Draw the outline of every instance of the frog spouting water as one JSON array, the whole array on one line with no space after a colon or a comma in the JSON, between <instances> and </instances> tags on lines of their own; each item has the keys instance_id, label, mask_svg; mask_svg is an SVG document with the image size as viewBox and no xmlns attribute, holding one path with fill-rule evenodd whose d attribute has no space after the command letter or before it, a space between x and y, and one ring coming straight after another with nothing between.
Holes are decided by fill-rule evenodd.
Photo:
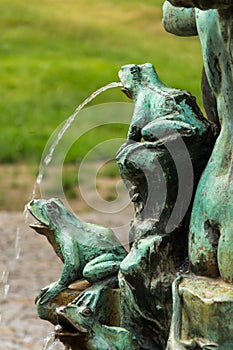
<instances>
[{"instance_id":1,"label":"frog spouting water","mask_svg":"<svg viewBox=\"0 0 233 350\"><path fill-rule=\"evenodd\" d=\"M60 307L56 309L57 317L58 315L59 324L63 327L59 329L58 335L61 335L63 331L65 336L69 330L75 334L73 335L78 337L84 335L86 339L82 345L82 350L124 350L140 350L135 338L130 332L123 328L119 327L111 327L101 324L94 314L90 307L82 306L78 306L73 303L71 303L66 306Z\"/></svg>"},{"instance_id":2,"label":"frog spouting water","mask_svg":"<svg viewBox=\"0 0 233 350\"><path fill-rule=\"evenodd\" d=\"M123 85L122 91L130 98L134 100L135 107L129 129L128 136L129 140L139 141L143 138L146 141L152 141L161 140L174 134L178 137L179 133L182 137L202 136L208 134L213 137L217 134L214 124L212 124L203 116L201 111L196 102L196 98L188 92L167 86L161 81L154 67L151 63L146 63L141 65L131 64L123 66L119 72L119 77Z\"/></svg>"},{"instance_id":3,"label":"frog spouting water","mask_svg":"<svg viewBox=\"0 0 233 350\"><path fill-rule=\"evenodd\" d=\"M46 236L58 257L63 261L64 265L60 278L55 282L42 289L37 298L40 304L44 304L48 302L75 281L84 278L92 284L113 276L117 276L120 263L127 254L127 252L116 237L111 229L98 225L84 222L70 212L66 208L61 200L52 198L48 200L42 199L35 199L28 203L27 208L32 215L37 219L36 223L29 226L39 233Z\"/></svg>"},{"instance_id":4,"label":"frog spouting water","mask_svg":"<svg viewBox=\"0 0 233 350\"><path fill-rule=\"evenodd\" d=\"M193 96L187 92L167 86L160 79L153 65L148 63L142 65L132 64L123 66L118 74L123 85L123 92L134 101L134 110L128 133L128 140L119 150L116 159L135 209L135 217L132 223L130 231L131 250L120 266L119 283L121 290L121 326L131 331L136 337L138 342L143 349L165 349L170 327L172 309L171 286L177 272L187 256L187 240L189 217L193 198L198 181L212 151L218 132L218 128L204 117Z\"/></svg>"},{"instance_id":5,"label":"frog spouting water","mask_svg":"<svg viewBox=\"0 0 233 350\"><path fill-rule=\"evenodd\" d=\"M116 158L123 178L129 191L131 199L135 206L136 216L139 220L146 219L158 221L163 230L170 231L180 224L191 201L191 195L207 162L218 134L218 129L215 124L207 120L203 115L194 97L188 92L167 86L161 81L152 63L140 64L131 64L123 66L119 72L119 77L123 85L122 91L130 98L134 100L134 110L128 133L127 141L118 152ZM163 213L161 216L161 211L165 202ZM182 186L177 182L182 182ZM181 201L176 200L181 197ZM179 205L177 208L176 201Z\"/></svg>"}]
</instances>

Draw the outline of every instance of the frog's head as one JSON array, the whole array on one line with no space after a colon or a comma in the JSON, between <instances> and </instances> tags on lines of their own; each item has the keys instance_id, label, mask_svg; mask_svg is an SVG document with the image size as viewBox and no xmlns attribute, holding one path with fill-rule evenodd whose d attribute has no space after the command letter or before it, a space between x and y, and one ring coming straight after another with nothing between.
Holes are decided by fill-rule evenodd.
<instances>
[{"instance_id":1,"label":"frog's head","mask_svg":"<svg viewBox=\"0 0 233 350\"><path fill-rule=\"evenodd\" d=\"M132 99L135 95L137 88L143 86L147 85L152 82L156 82L160 80L159 79L155 70L154 66L150 63L146 63L141 65L133 64L126 65L122 67L121 68L118 74L121 82L123 85L122 91L130 98Z\"/></svg>"},{"instance_id":2,"label":"frog's head","mask_svg":"<svg viewBox=\"0 0 233 350\"><path fill-rule=\"evenodd\" d=\"M86 334L91 334L93 331L93 324L97 322L98 323L93 314L93 312L91 308L86 306L80 306L71 303L66 306L57 307L56 312L58 319L59 324L62 328L63 332L65 333L69 332L70 333Z\"/></svg>"},{"instance_id":3,"label":"frog's head","mask_svg":"<svg viewBox=\"0 0 233 350\"><path fill-rule=\"evenodd\" d=\"M128 65L122 66L118 74L121 82L122 82L123 86L122 90L131 100L134 96L134 94L136 86L140 83L141 78L140 77L140 66L135 64L132 64Z\"/></svg>"},{"instance_id":4,"label":"frog's head","mask_svg":"<svg viewBox=\"0 0 233 350\"><path fill-rule=\"evenodd\" d=\"M43 199L34 199L29 202L26 207L32 215L37 221L36 223L32 224L30 224L31 229L32 228L39 233L47 236L50 232L54 230L54 224L55 220L53 219L56 217L60 217L62 213L66 210L61 200L52 198L52 199L47 200Z\"/></svg>"}]
</instances>

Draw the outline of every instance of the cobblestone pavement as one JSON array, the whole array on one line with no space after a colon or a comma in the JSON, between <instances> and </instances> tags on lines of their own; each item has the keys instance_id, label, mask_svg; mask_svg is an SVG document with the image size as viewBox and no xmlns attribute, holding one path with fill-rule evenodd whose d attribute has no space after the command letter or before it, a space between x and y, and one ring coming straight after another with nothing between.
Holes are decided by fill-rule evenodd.
<instances>
[{"instance_id":1,"label":"cobblestone pavement","mask_svg":"<svg viewBox=\"0 0 233 350\"><path fill-rule=\"evenodd\" d=\"M39 290L44 286L56 279L60 272L61 264L46 241L46 240L35 233L25 224L23 214L0 212L0 245L1 249L0 264L0 311L1 315L0 332L0 349L5 350L18 350L31 349L40 350L43 346L44 339L53 329L48 322L41 321L37 316L34 304L34 300Z\"/></svg>"},{"instance_id":2,"label":"cobblestone pavement","mask_svg":"<svg viewBox=\"0 0 233 350\"><path fill-rule=\"evenodd\" d=\"M34 302L36 296L41 288L56 280L61 273L62 265L45 238L37 234L24 222L24 218L22 213L14 213L0 212L0 247L1 251L0 258L0 350L27 350L25 349L39 350L43 349L44 340L53 329L53 326L37 317ZM87 214L84 220L95 222L95 216L92 214ZM63 349L60 344L56 344L52 350ZM111 227L111 222L101 222L106 225Z\"/></svg>"}]
</instances>

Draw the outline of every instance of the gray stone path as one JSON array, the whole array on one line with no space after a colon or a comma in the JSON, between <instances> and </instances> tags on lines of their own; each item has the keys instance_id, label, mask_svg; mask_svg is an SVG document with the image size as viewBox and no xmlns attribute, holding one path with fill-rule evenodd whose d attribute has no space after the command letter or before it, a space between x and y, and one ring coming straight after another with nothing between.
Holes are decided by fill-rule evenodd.
<instances>
[{"instance_id":1,"label":"gray stone path","mask_svg":"<svg viewBox=\"0 0 233 350\"><path fill-rule=\"evenodd\" d=\"M34 300L41 287L46 285L56 279L60 272L61 264L46 241L41 237L32 231L24 222L23 214L0 212L0 247L1 251L0 260L0 312L1 316L0 329L0 350L27 349L40 350L43 346L44 339L52 330L52 326L47 322L43 322L37 317L34 304Z\"/></svg>"}]
</instances>

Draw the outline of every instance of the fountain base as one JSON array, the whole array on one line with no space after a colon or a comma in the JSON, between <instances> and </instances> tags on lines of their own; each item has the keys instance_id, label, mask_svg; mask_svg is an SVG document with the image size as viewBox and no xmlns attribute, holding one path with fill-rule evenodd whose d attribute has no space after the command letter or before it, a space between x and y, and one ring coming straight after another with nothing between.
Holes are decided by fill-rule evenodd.
<instances>
[{"instance_id":1,"label":"fountain base","mask_svg":"<svg viewBox=\"0 0 233 350\"><path fill-rule=\"evenodd\" d=\"M181 279L179 278L174 282L173 289L173 317L169 341L168 349L214 349L229 350L233 348L233 285L224 282L220 279L213 279L191 275Z\"/></svg>"}]
</instances>

